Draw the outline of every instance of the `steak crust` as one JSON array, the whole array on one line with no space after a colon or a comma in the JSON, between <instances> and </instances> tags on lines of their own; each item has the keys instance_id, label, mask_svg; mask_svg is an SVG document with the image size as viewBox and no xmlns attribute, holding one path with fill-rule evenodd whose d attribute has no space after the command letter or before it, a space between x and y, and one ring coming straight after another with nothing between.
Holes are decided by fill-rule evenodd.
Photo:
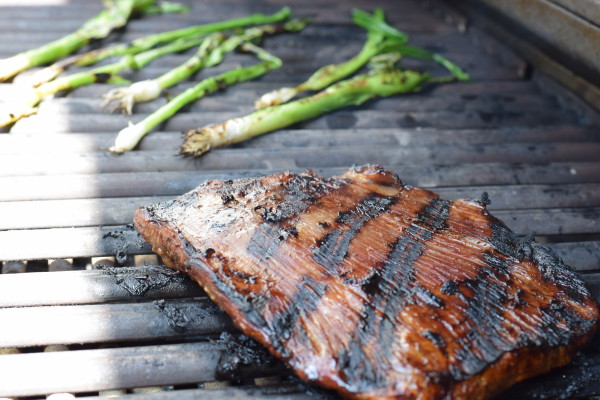
<instances>
[{"instance_id":1,"label":"steak crust","mask_svg":"<svg viewBox=\"0 0 600 400\"><path fill-rule=\"evenodd\" d=\"M208 182L172 201L138 209L134 216L134 225L169 267L187 272L233 320L236 326L290 366L298 376L353 399L488 399L517 382L568 363L576 352L590 340L598 322L598 308L581 279L552 252L531 239L519 237L488 212L484 203L471 200L446 201L430 191L405 185L392 173L374 165L349 170L339 177L325 178L310 172L301 174L283 173L256 178Z\"/></svg>"}]
</instances>

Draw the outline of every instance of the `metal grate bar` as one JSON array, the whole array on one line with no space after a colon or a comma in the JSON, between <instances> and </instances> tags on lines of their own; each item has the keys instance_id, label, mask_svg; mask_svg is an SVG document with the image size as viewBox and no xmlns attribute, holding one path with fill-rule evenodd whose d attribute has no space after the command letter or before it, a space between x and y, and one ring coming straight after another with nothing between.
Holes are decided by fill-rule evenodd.
<instances>
[{"instance_id":1,"label":"metal grate bar","mask_svg":"<svg viewBox=\"0 0 600 400\"><path fill-rule=\"evenodd\" d=\"M0 309L0 318L3 322L3 334L0 340L0 347L19 347L44 346L57 344L114 343L183 339L190 340L195 337L211 335L218 337L221 332L233 331L232 320L207 298L203 300L169 301L161 301L146 303L104 304L69 306L55 306Z\"/></svg>"},{"instance_id":2,"label":"metal grate bar","mask_svg":"<svg viewBox=\"0 0 600 400\"><path fill-rule=\"evenodd\" d=\"M0 229L33 229L59 227L75 227L97 225L121 225L130 223L134 211L141 206L169 200L173 196L150 196L146 197L131 197L63 200L44 200L21 202L0 202ZM557 188L553 185L532 185L522 186L516 185L437 188L436 192L446 199L476 198L484 192L488 193L492 203L488 208L492 210L547 209L556 209L548 212L556 212L560 209L590 206L600 206L600 183L575 184L569 183ZM551 193L551 196L538 196L540 192ZM64 215L67 209L69 215Z\"/></svg>"},{"instance_id":3,"label":"metal grate bar","mask_svg":"<svg viewBox=\"0 0 600 400\"><path fill-rule=\"evenodd\" d=\"M574 118L565 118L559 110L537 109L494 114L469 111L458 113L451 111L422 112L418 111L402 114L391 113L375 110L362 109L352 111L344 110L298 124L299 128L310 129L388 128L394 126L409 128L418 126L448 129L482 129L498 127L504 125L527 126L531 127L568 122L574 122ZM42 131L48 133L59 133L88 131L97 132L118 131L127 126L130 119L136 122L143 119L143 114L133 118L122 115L110 115L91 113L82 113L62 121L51 113L46 114L42 113L22 120L15 124L12 130L14 134ZM178 114L164 124L163 130L183 131L225 121L230 118L239 117L240 113L226 112L217 112L208 114Z\"/></svg>"},{"instance_id":4,"label":"metal grate bar","mask_svg":"<svg viewBox=\"0 0 600 400\"><path fill-rule=\"evenodd\" d=\"M507 143L536 143L597 142L598 138L596 129L575 125L557 125L541 128L527 127L491 128L484 131L467 129L453 130L441 130L433 128L396 128L362 129L358 132L350 129L338 129L330 131L303 129L301 133L297 130L280 130L277 134L260 136L235 147L252 148L294 148L338 146L358 146L362 145L416 147L422 146L461 145L467 143L474 145L481 145ZM0 154L19 154L19 149L28 148L27 154L32 157L45 153L48 146L56 146L56 154L86 154L107 148L113 144L115 136L113 132L45 134L31 132L17 135L0 135ZM140 151L152 151L177 148L181 139L179 132L174 131L168 132L163 131L150 133L139 146ZM179 168L187 164L179 161Z\"/></svg>"},{"instance_id":5,"label":"metal grate bar","mask_svg":"<svg viewBox=\"0 0 600 400\"><path fill-rule=\"evenodd\" d=\"M210 179L231 179L273 173L271 168L258 168L253 170L167 171L157 173L147 172L100 174L0 177L0 187L4 188L0 193L0 201L22 201L85 198L157 196L179 195ZM569 183L594 183L599 182L600 162L574 162L554 163L533 164L479 163L446 165L442 164L386 164L387 167L399 174L406 183L429 188L436 188L454 186L510 185L547 184L561 185ZM344 172L348 167L312 168L317 172L330 176ZM306 169L293 167L284 169L299 172ZM472 174L475 169L478 173Z\"/></svg>"},{"instance_id":6,"label":"metal grate bar","mask_svg":"<svg viewBox=\"0 0 600 400\"><path fill-rule=\"evenodd\" d=\"M94 270L74 271L64 271L52 273L2 274L0 278L0 307L29 307L33 306L113 303L123 301L170 299L174 299L205 296L200 287L186 276L161 266L143 266L141 267L103 268ZM45 290L48 288L61 288L53 291ZM0 313L5 309L0 308Z\"/></svg>"},{"instance_id":7,"label":"metal grate bar","mask_svg":"<svg viewBox=\"0 0 600 400\"><path fill-rule=\"evenodd\" d=\"M0 384L0 392L5 396L28 396L59 392L90 392L125 387L136 387L214 381L219 359L224 349L222 345L207 343L189 343L168 345L64 351L39 353L0 355L0 369L3 373L3 378ZM32 385L31 377L35 377L35 385Z\"/></svg>"},{"instance_id":8,"label":"metal grate bar","mask_svg":"<svg viewBox=\"0 0 600 400\"><path fill-rule=\"evenodd\" d=\"M200 168L209 170L242 169L257 169L266 167L264 160L271 158L287 160L290 167L307 168L329 168L338 166L345 160L353 160L357 164L380 163L386 165L396 165L400 163L421 164L425 161L435 161L439 156L438 151L430 146L391 148L387 146L350 146L338 147L334 153L330 149L313 146L304 147L302 153L293 148L264 149L254 148L232 149L210 152L198 160L185 159L177 170L190 170ZM64 154L59 157L55 154L35 154L31 156L5 155L0 160L0 175L16 176L25 175L77 174L158 171L174 169L174 154L158 151L146 152L135 152L125 157L116 156L107 152L99 152L84 154ZM465 164L496 162L513 163L543 163L550 158L556 162L583 161L595 162L600 154L600 143L592 142L573 143L567 142L559 144L522 143L492 144L484 146L467 144L452 146L446 146L441 163L448 164L461 162ZM17 171L8 169L22 161L30 166L26 169Z\"/></svg>"},{"instance_id":9,"label":"metal grate bar","mask_svg":"<svg viewBox=\"0 0 600 400\"><path fill-rule=\"evenodd\" d=\"M258 398L262 398L270 400L322 400L329 399L333 396L320 393L314 390L307 392L307 388L302 385L279 384L272 386L257 387L255 386L242 388L236 387L231 387L219 389L189 389L173 391L163 391L139 395L127 395L123 396L123 400L138 400L142 399L155 400L204 400L215 399L244 400L252 400ZM100 397L91 397L86 400L100 400Z\"/></svg>"}]
</instances>

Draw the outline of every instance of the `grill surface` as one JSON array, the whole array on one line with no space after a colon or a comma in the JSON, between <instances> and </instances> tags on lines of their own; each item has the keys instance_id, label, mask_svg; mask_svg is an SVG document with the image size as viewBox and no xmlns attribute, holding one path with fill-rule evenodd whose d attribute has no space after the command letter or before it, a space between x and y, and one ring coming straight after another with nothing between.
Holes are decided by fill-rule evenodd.
<instances>
[{"instance_id":1,"label":"grill surface","mask_svg":"<svg viewBox=\"0 0 600 400\"><path fill-rule=\"evenodd\" d=\"M406 183L433 189L445 198L478 198L486 191L492 200L491 210L518 234L534 233L538 241L546 243L583 275L596 298L600 300L600 136L595 126L598 117L577 103L495 40L466 25L465 19L437 3L427 6L412 0L328 2L289 0L296 16L313 16L315 21L300 33L267 38L263 46L284 59L284 67L256 81L245 83L192 104L142 141L141 150L118 156L105 151L130 118L101 109L101 96L112 87L98 83L42 102L38 114L16 123L9 134L0 134L0 327L0 396L35 398L64 391L91 398L113 394L161 399L177 398L292 399L337 397L298 382L279 364L237 335L229 320L189 279L164 269L130 225L135 208L179 195L209 179L251 176L284 170L301 171L308 167L329 177L354 164L377 163L396 172ZM379 100L354 109L347 109L232 147L214 150L198 160L177 157L182 131L250 112L253 100L264 91L301 82L317 67L349 58L362 46L365 32L349 23L352 7L367 9L382 6L393 24L410 34L413 43L439 52L463 66L475 80L427 88L423 93ZM68 33L101 8L99 3L79 0L63 5L0 6L0 57L5 57ZM544 393L549 399L600 395L598 340L574 363L559 372L527 382L505 398L527 398ZM195 1L190 14L158 16L134 21L118 37L123 41L164 30L279 9L281 2L262 0L247 3ZM128 75L133 81L156 76L188 58L185 53L156 60L147 69ZM199 73L196 79L254 61L249 56L233 54L220 66ZM166 101L162 99L138 105L131 119L136 122ZM407 65L442 73L438 67L411 61ZM17 84L0 84L0 97L8 96ZM177 85L172 94L191 86L189 82Z\"/></svg>"}]
</instances>

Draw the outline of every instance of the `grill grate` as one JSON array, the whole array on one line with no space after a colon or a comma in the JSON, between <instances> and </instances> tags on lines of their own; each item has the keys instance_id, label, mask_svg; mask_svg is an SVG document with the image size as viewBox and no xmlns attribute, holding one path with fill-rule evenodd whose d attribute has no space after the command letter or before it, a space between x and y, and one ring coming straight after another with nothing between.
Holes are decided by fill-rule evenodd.
<instances>
[{"instance_id":1,"label":"grill grate","mask_svg":"<svg viewBox=\"0 0 600 400\"><path fill-rule=\"evenodd\" d=\"M283 366L238 337L230 321L188 278L165 269L130 225L135 208L179 195L210 179L224 179L311 168L327 177L343 172L352 164L377 163L396 172L406 183L433 189L445 198L479 198L484 191L490 195L492 212L519 234L533 233L581 273L598 300L600 295L600 136L595 126L598 117L587 109L563 105L570 95L547 84L547 80L498 41L469 26L464 18L437 2L425 7L415 0L330 2L289 0L297 16L313 15L315 21L301 33L267 38L263 45L284 60L284 67L256 81L245 83L191 105L143 140L139 151L117 156L104 151L130 117L105 112L100 96L112 87L103 83L44 100L38 113L13 125L10 134L0 134L0 309L0 396L28 399L64 392L91 399L116 394L128 399L213 398L289 400L337 397L297 381ZM441 53L463 66L475 81L427 88L423 93L379 100L358 108L342 110L248 142L212 151L197 160L176 157L182 131L250 112L254 98L266 91L300 82L322 64L346 60L363 44L364 32L348 23L352 7L367 9L383 6L391 22L409 34L413 43ZM36 6L24 7L18 2L0 4L0 58L64 35L100 9L100 3L78 0L59 7L42 0ZM541 393L554 398L600 395L598 341L573 364L551 375L533 380L504 398L528 398ZM275 1L264 0L249 2L194 2L191 14L162 16L133 21L118 39L126 41L154 32L260 12L273 12L279 8ZM148 68L130 75L132 81L157 76L188 57L182 53L154 61ZM251 61L247 56L234 54L218 67L198 73L196 80ZM166 101L162 99L136 106L132 120L138 121ZM8 96L19 82L0 85L0 97ZM408 62L410 66L442 72L437 66ZM174 95L192 86L188 81L172 89ZM240 363L231 362L230 354L239 354Z\"/></svg>"}]
</instances>

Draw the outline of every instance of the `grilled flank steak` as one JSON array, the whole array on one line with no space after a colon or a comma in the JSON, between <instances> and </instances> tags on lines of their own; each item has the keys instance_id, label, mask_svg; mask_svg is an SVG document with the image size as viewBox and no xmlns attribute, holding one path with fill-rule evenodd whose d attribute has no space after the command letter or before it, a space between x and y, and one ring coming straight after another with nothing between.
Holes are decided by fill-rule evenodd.
<instances>
[{"instance_id":1,"label":"grilled flank steak","mask_svg":"<svg viewBox=\"0 0 600 400\"><path fill-rule=\"evenodd\" d=\"M394 174L379 167L366 166L333 178L324 178L309 172L302 174L283 173L257 178L208 182L177 199L137 210L134 217L135 226L169 267L187 272L233 320L236 326L286 362L303 379L340 392L344 397L360 399L486 399L519 381L565 364L592 337L598 318L598 308L580 278L553 253L530 239L521 239L487 211L483 203L470 200L446 201L427 190L403 185Z\"/></svg>"}]
</instances>

